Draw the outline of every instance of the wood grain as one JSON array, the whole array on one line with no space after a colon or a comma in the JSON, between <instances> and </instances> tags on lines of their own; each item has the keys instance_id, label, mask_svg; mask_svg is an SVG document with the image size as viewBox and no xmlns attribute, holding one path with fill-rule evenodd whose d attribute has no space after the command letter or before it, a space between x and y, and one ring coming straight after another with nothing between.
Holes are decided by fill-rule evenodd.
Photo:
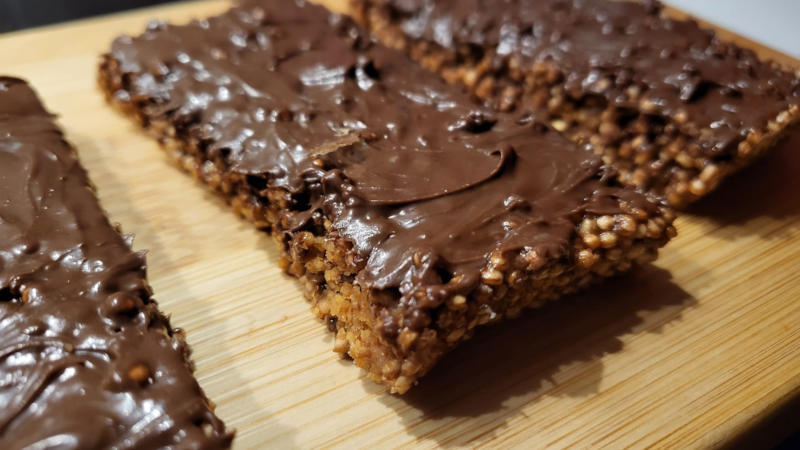
<instances>
[{"instance_id":1,"label":"wood grain","mask_svg":"<svg viewBox=\"0 0 800 450\"><path fill-rule=\"evenodd\" d=\"M105 104L94 84L97 59L119 33L139 33L151 17L178 22L223 11L227 2L209 1L158 8L1 36L2 72L30 79L60 120L99 189L100 198L113 220L137 235L136 248L149 249L150 278L162 306L187 333L195 352L199 379L229 425L238 429L237 448L451 446L532 447L712 447L731 443L778 414L786 421L785 409L800 397L800 228L800 136L788 141L759 164L734 178L678 220L679 237L667 247L656 265L484 332L449 356L405 397L389 396L384 388L363 379L360 370L333 355L331 337L324 326L311 316L296 284L278 271L273 243L231 214L226 206L168 163L155 143ZM759 445L782 436L764 433Z\"/></svg>"}]
</instances>

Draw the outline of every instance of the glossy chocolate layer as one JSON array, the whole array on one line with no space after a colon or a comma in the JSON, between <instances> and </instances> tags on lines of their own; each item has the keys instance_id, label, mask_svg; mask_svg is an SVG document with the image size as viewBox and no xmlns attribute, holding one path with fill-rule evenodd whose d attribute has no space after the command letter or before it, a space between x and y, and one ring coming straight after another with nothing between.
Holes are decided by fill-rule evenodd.
<instances>
[{"instance_id":1,"label":"glossy chocolate layer","mask_svg":"<svg viewBox=\"0 0 800 450\"><path fill-rule=\"evenodd\" d=\"M123 237L109 224L71 147L30 88L21 80L0 76L0 290L0 448L215 448L228 446L231 437L213 412L192 374L188 346L159 311L145 279L145 255L131 251L129 238Z\"/></svg>"},{"instance_id":2,"label":"glossy chocolate layer","mask_svg":"<svg viewBox=\"0 0 800 450\"><path fill-rule=\"evenodd\" d=\"M738 143L752 131L765 129L768 121L798 102L799 86L798 79L759 60L753 52L719 41L713 32L702 29L693 21L680 21L662 17L660 4L653 1L572 0L367 0L385 9L411 39L425 41L456 51L468 51L492 60L492 71L502 75L512 63L518 67L529 67L536 62L549 61L565 76L565 87L572 98L581 99L588 95L602 95L612 104L670 118L679 116L685 133L696 137L702 151L710 157L722 157L735 153Z\"/></svg>"},{"instance_id":3,"label":"glossy chocolate layer","mask_svg":"<svg viewBox=\"0 0 800 450\"><path fill-rule=\"evenodd\" d=\"M215 161L225 170L248 175L254 191L276 187L289 190L296 200L288 214L289 232L302 228L313 214L322 212L336 233L350 240L362 268L356 280L364 287L386 292L408 312L407 326L422 327L426 323L413 320L418 308L433 308L454 292L467 292L478 284L480 271L492 253L537 252L543 259L568 257L576 223L585 212L617 213L620 198L648 212L656 206L632 190L616 187L605 178L600 159L533 121L476 109L462 92L408 61L402 54L370 42L349 20L300 1L249 2L217 17L184 26L154 24L142 37L117 39L110 54L131 86L115 95L140 104L149 120L171 123L180 135L202 143L208 160Z\"/></svg>"}]
</instances>

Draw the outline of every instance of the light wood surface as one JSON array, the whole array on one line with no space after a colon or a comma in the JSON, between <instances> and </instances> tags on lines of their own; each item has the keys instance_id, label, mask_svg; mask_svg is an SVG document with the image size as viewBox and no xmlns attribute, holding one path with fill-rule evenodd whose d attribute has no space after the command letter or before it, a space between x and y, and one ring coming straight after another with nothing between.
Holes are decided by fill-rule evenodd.
<instances>
[{"instance_id":1,"label":"light wood surface","mask_svg":"<svg viewBox=\"0 0 800 450\"><path fill-rule=\"evenodd\" d=\"M363 379L361 371L332 353L332 339L325 326L313 318L294 281L279 272L273 242L230 213L225 205L167 162L155 142L105 104L94 83L98 57L119 33L139 33L151 17L180 22L222 11L228 3L211 1L153 9L0 36L0 72L30 79L52 111L57 112L70 140L75 144L112 219L137 236L136 248L148 250L150 279L163 309L172 315L175 324L187 330L202 386L218 405L218 414L238 431L237 448L465 446L522 447L708 447L730 443L777 414L788 421L785 408L800 397L800 157L800 137L788 142L753 168L736 177L677 221L680 235L665 250L655 266L485 331L449 356L406 397L390 396L384 388ZM762 444L782 437L770 431L756 441Z\"/></svg>"}]
</instances>

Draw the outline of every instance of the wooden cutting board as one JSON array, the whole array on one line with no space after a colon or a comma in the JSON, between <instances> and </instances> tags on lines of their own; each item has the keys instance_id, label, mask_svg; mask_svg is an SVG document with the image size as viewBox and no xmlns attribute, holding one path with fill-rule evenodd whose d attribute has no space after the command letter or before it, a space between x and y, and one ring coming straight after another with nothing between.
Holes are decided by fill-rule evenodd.
<instances>
[{"instance_id":1,"label":"wooden cutting board","mask_svg":"<svg viewBox=\"0 0 800 450\"><path fill-rule=\"evenodd\" d=\"M770 444L798 424L800 385L800 137L790 140L757 165L734 178L678 220L679 237L669 244L656 265L483 332L454 352L406 396L399 397L364 379L361 370L332 354L332 338L324 325L312 317L295 281L281 274L275 263L277 252L270 240L230 213L225 205L167 162L155 142L105 104L94 83L98 57L119 33L139 33L150 18L180 22L225 10L226 1L209 1L158 8L0 36L0 72L29 79L61 121L99 189L100 199L112 218L137 235L136 248L148 250L150 278L162 307L189 333L201 385L218 405L218 414L238 432L236 448L452 446L533 447L714 447L755 436L757 444ZM787 63L797 63L765 48L758 49Z\"/></svg>"}]
</instances>

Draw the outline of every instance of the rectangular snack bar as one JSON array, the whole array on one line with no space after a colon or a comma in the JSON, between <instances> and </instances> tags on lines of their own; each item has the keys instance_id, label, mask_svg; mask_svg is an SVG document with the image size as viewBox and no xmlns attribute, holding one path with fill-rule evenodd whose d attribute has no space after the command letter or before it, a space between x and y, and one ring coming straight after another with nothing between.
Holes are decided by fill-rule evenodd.
<instances>
[{"instance_id":1,"label":"rectangular snack bar","mask_svg":"<svg viewBox=\"0 0 800 450\"><path fill-rule=\"evenodd\" d=\"M660 200L616 184L600 160L529 117L518 118L474 107L465 95L399 53L370 41L350 20L301 1L246 2L219 16L182 26L154 23L142 36L118 38L102 62L98 78L110 101L150 130L179 164L225 197L240 214L271 232L284 254L282 263L288 273L300 278L314 311L336 333L335 350L350 357L374 379L403 394L449 350L469 337L479 325L518 315L523 310L655 258L658 248L674 235L673 214Z\"/></svg>"},{"instance_id":2,"label":"rectangular snack bar","mask_svg":"<svg viewBox=\"0 0 800 450\"><path fill-rule=\"evenodd\" d=\"M130 237L124 237L108 222L77 156L31 89L23 80L0 76L0 262L0 448L227 448L232 438L214 412L194 377L189 348L180 331L172 328L168 320L158 309L146 279L144 254L130 250Z\"/></svg>"},{"instance_id":3,"label":"rectangular snack bar","mask_svg":"<svg viewBox=\"0 0 800 450\"><path fill-rule=\"evenodd\" d=\"M703 29L695 22L666 18L660 3L653 1L569 0L352 0L355 17L385 43L406 53L450 82L464 84L474 96L501 110L532 110L579 143L590 142L599 156L618 170L620 181L664 195L673 207L683 207L715 188L724 177L746 165L773 146L800 117L799 100L800 86L797 76L771 63L760 61L753 52L716 38L715 32Z\"/></svg>"}]
</instances>

